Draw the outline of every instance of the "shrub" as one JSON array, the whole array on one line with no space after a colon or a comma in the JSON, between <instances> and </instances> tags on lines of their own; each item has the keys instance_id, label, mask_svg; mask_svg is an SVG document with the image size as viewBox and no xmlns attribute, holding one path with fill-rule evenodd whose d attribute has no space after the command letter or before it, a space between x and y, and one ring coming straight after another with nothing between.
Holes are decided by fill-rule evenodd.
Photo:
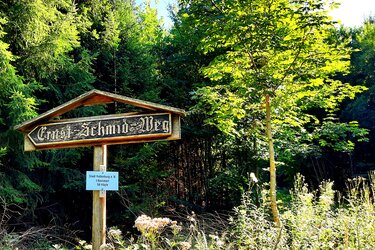
<instances>
[{"instance_id":1,"label":"shrub","mask_svg":"<svg viewBox=\"0 0 375 250\"><path fill-rule=\"evenodd\" d=\"M165 218L151 218L145 215L138 217L135 226L142 234L136 240L132 237L124 240L120 230L114 229L109 230L110 245L114 249L197 249L201 250L222 249L348 249L375 249L375 203L373 198L375 185L373 177L369 180L358 178L348 181L348 189L345 197L335 191L333 182L322 182L318 190L310 191L302 175L297 175L295 180L294 187L290 192L290 201L284 205L281 211L281 226L277 228L270 215L268 197L268 191L266 187L260 187L255 180L251 181L247 192L243 193L241 205L234 209L234 214L228 219L217 215L200 217L193 214L184 219L180 218L180 222ZM261 194L257 200L253 198L254 193Z\"/></svg>"}]
</instances>

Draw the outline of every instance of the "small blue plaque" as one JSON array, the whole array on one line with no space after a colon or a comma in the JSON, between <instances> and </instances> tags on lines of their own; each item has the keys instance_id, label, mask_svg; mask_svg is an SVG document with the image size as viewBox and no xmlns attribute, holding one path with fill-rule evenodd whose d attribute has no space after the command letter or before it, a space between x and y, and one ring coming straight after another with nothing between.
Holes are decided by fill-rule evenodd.
<instances>
[{"instance_id":1,"label":"small blue plaque","mask_svg":"<svg viewBox=\"0 0 375 250\"><path fill-rule=\"evenodd\" d=\"M86 174L86 190L98 190L102 191L107 190L117 191L118 189L118 172L111 172L91 171L87 171Z\"/></svg>"}]
</instances>

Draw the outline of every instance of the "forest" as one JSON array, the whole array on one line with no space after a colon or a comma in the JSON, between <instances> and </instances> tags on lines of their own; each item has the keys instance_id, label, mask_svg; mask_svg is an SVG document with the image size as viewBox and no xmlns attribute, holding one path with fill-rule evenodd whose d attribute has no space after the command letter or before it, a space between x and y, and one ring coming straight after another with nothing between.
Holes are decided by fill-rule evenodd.
<instances>
[{"instance_id":1,"label":"forest","mask_svg":"<svg viewBox=\"0 0 375 250\"><path fill-rule=\"evenodd\" d=\"M0 249L95 249L91 246L93 194L85 190L86 172L93 170L93 147L83 147L25 152L23 134L15 130L16 126L94 89L185 110L187 115L181 118L181 140L108 146L108 171L119 172L119 191L107 191L107 241L99 249L375 249L375 77L375 18L367 17L359 27L347 28L332 20L328 10L338 7L338 0L180 0L169 9L174 26L166 28L158 17L154 2L127 0L4 0L0 5ZM56 119L65 119L117 114L139 111L128 105L116 102L107 104L76 108Z\"/></svg>"}]
</instances>

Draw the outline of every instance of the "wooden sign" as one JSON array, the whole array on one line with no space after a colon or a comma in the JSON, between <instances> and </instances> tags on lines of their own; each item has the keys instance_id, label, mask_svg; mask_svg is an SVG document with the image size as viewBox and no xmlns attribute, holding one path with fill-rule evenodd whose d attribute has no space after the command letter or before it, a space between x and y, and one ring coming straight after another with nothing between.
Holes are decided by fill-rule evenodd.
<instances>
[{"instance_id":1,"label":"wooden sign","mask_svg":"<svg viewBox=\"0 0 375 250\"><path fill-rule=\"evenodd\" d=\"M156 114L131 115L124 114L93 117L75 120L68 120L64 121L38 125L30 132L27 135L33 145L37 148L63 147L71 145L76 146L105 142L107 144L132 140L133 141L155 138L159 139L171 136L172 132L172 123L171 114L166 113Z\"/></svg>"},{"instance_id":2,"label":"wooden sign","mask_svg":"<svg viewBox=\"0 0 375 250\"><path fill-rule=\"evenodd\" d=\"M93 171L87 171L88 179L86 189L93 190L92 237L92 250L99 250L105 248L106 242L106 199L105 190L116 190L118 186L118 174L106 172L107 164L107 145L146 142L161 140L177 140L181 138L181 132L180 117L186 115L185 110L149 102L115 94L94 89L80 96L19 125L14 128L23 133L25 151L30 151L42 149L64 148L86 146L94 146L94 152ZM117 102L148 110L148 113L107 115L65 120L58 120L58 117L78 107L112 103Z\"/></svg>"}]
</instances>

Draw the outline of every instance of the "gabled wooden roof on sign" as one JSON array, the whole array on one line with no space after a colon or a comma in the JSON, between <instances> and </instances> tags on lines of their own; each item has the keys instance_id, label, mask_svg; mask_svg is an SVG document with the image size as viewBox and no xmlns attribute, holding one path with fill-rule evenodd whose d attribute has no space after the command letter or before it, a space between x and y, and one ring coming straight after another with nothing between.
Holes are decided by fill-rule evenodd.
<instances>
[{"instance_id":1,"label":"gabled wooden roof on sign","mask_svg":"<svg viewBox=\"0 0 375 250\"><path fill-rule=\"evenodd\" d=\"M94 89L81 95L76 98L46 112L34 118L16 126L14 128L19 131L24 132L30 131L34 127L39 124L52 120L54 118L72 110L81 106L90 106L100 104L106 104L110 103L117 102L123 103L153 111L161 111L176 114L181 116L185 116L187 114L184 110L168 106L141 100L107 92Z\"/></svg>"}]
</instances>

